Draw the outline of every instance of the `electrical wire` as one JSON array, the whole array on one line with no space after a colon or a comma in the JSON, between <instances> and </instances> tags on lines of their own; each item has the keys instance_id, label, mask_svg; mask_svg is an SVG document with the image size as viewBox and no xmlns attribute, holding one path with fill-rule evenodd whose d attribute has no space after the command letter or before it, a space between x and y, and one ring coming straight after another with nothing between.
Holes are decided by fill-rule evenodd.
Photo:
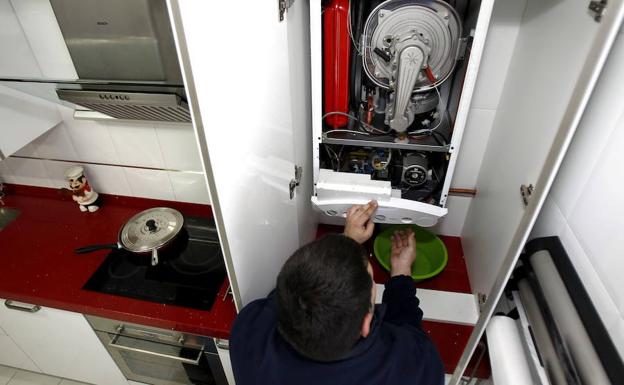
<instances>
[{"instance_id":1,"label":"electrical wire","mask_svg":"<svg viewBox=\"0 0 624 385\"><path fill-rule=\"evenodd\" d=\"M389 131L385 131L372 126L368 124L363 122L357 117L353 115L346 113L338 111L326 112L322 117L322 121L328 116L334 115L338 115L345 116L359 123L363 127L364 127L371 131L367 131L361 132L356 131L356 132L366 134L372 134L371 130L385 135L389 133ZM332 130L328 132L335 131L340 131L338 130ZM352 129L347 131L353 131Z\"/></svg>"},{"instance_id":2,"label":"electrical wire","mask_svg":"<svg viewBox=\"0 0 624 385\"><path fill-rule=\"evenodd\" d=\"M353 130L341 129L334 129L323 133L325 135L327 135L331 133L338 133L342 132L345 133L349 133L363 135L369 136L372 135L366 132Z\"/></svg>"},{"instance_id":3,"label":"electrical wire","mask_svg":"<svg viewBox=\"0 0 624 385\"><path fill-rule=\"evenodd\" d=\"M359 46L354 37L352 29L351 5L351 0L350 0L348 6L348 16L347 14L348 20L347 27L349 35L354 46L359 55L362 56L362 53Z\"/></svg>"},{"instance_id":4,"label":"electrical wire","mask_svg":"<svg viewBox=\"0 0 624 385\"><path fill-rule=\"evenodd\" d=\"M423 135L428 135L432 133L438 129L440 127L446 116L444 113L438 122L436 126L430 129L429 128L416 130L417 131L408 132L408 135L420 135L425 134Z\"/></svg>"},{"instance_id":5,"label":"electrical wire","mask_svg":"<svg viewBox=\"0 0 624 385\"><path fill-rule=\"evenodd\" d=\"M334 165L334 160L330 152L329 146L326 145L322 147L324 147L327 154L329 158L331 164L332 170L336 170L336 167Z\"/></svg>"},{"instance_id":6,"label":"electrical wire","mask_svg":"<svg viewBox=\"0 0 624 385\"><path fill-rule=\"evenodd\" d=\"M323 146L325 147L327 153L330 158L330 161L332 166L332 170L339 171L340 167L340 157L336 153L333 148L327 145ZM336 167L334 167L334 160L331 153L333 153L333 156L336 160Z\"/></svg>"}]
</instances>

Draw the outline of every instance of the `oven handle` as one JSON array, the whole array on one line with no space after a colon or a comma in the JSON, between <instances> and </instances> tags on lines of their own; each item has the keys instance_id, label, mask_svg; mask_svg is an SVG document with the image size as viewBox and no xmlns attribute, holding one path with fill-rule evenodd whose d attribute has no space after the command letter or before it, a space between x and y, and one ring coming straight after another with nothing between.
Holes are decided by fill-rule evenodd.
<instances>
[{"instance_id":1,"label":"oven handle","mask_svg":"<svg viewBox=\"0 0 624 385\"><path fill-rule=\"evenodd\" d=\"M108 345L113 348L133 352L145 354L178 361L184 363L195 365L199 365L200 362L204 353L204 347L201 348L196 359L189 359L181 357L173 356L165 354L142 349L134 348L119 344L118 340L121 335L116 333L115 335Z\"/></svg>"}]
</instances>

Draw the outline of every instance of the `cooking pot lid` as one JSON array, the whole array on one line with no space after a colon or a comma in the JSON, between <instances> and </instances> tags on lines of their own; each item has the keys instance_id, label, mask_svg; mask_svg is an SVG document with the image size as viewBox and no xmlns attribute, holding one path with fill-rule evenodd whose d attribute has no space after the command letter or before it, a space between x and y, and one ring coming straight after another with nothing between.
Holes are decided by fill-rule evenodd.
<instances>
[{"instance_id":1,"label":"cooking pot lid","mask_svg":"<svg viewBox=\"0 0 624 385\"><path fill-rule=\"evenodd\" d=\"M120 234L120 242L125 249L134 252L146 252L161 247L173 239L178 234L182 227L184 219L181 213L171 208L160 207L146 210L139 213L132 217L123 227Z\"/></svg>"}]
</instances>

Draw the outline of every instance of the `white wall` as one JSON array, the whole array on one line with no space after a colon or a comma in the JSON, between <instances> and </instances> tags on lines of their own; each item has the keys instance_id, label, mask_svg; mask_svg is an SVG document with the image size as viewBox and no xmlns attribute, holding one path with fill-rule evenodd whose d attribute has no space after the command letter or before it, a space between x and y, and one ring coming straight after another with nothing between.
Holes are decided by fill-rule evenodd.
<instances>
[{"instance_id":1,"label":"white wall","mask_svg":"<svg viewBox=\"0 0 624 385\"><path fill-rule=\"evenodd\" d=\"M475 189L479 172L496 112L518 33L521 19L526 5L526 0L496 0L494 6L475 89L452 182L452 188L460 188ZM466 217L472 198L451 195L446 203L450 213L432 230L439 234L455 236L461 235Z\"/></svg>"},{"instance_id":2,"label":"white wall","mask_svg":"<svg viewBox=\"0 0 624 385\"><path fill-rule=\"evenodd\" d=\"M47 187L67 187L64 177L64 170L74 164L83 164L94 189L99 192L121 195L209 204L210 200L204 179L200 156L191 124L138 122L129 123L74 120L72 109L58 106L63 121L7 159L0 163L0 179L8 183ZM21 129L18 127L6 127L7 131Z\"/></svg>"},{"instance_id":3,"label":"white wall","mask_svg":"<svg viewBox=\"0 0 624 385\"><path fill-rule=\"evenodd\" d=\"M549 196L532 233L532 237L556 235L560 237L595 306L623 358L624 356L624 244L622 240L624 229L624 152L621 147L624 143L624 100L622 96L624 85L624 32L620 31L598 83Z\"/></svg>"},{"instance_id":4,"label":"white wall","mask_svg":"<svg viewBox=\"0 0 624 385\"><path fill-rule=\"evenodd\" d=\"M160 123L156 124L142 122L130 123L74 120L72 109L57 106L63 121L0 164L0 180L9 183L48 187L67 187L64 178L64 170L74 164L82 164L95 191L112 194L209 204L210 200L204 179L202 163L191 124ZM0 75L18 77L41 77L49 79L76 79L77 75L51 7L48 0L0 0L0 47L11 54L0 59ZM23 132L29 129L4 119L0 124L2 135L8 135L19 130Z\"/></svg>"}]
</instances>

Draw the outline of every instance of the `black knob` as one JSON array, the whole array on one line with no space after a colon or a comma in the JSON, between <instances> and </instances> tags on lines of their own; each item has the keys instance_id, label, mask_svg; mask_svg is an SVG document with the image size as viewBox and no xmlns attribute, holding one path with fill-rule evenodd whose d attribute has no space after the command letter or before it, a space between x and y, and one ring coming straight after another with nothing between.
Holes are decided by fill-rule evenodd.
<instances>
[{"instance_id":1,"label":"black knob","mask_svg":"<svg viewBox=\"0 0 624 385\"><path fill-rule=\"evenodd\" d=\"M156 223L153 219L149 219L151 220L146 221L146 225L149 231L152 232L152 233L157 231L157 228Z\"/></svg>"}]
</instances>

